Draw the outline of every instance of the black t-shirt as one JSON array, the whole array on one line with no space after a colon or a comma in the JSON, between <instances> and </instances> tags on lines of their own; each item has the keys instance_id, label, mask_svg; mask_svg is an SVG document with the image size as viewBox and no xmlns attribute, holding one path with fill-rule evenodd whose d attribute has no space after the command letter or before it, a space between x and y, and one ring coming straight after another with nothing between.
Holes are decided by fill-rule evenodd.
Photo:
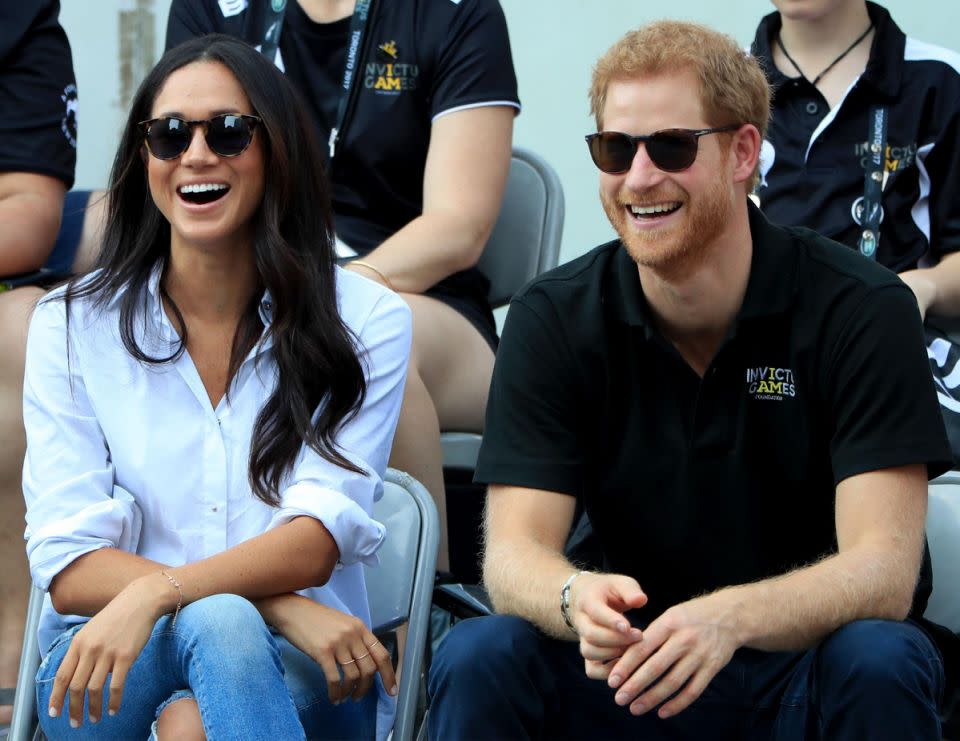
<instances>
[{"instance_id":1,"label":"black t-shirt","mask_svg":"<svg viewBox=\"0 0 960 741\"><path fill-rule=\"evenodd\" d=\"M835 486L845 478L868 471L913 463L927 463L930 477L950 468L951 456L928 367L918 311L910 290L890 271L805 229L774 227L752 206L750 220L754 249L745 301L727 338L701 380L652 325L635 264L618 241L607 244L535 280L512 302L497 355L476 481L555 491L581 499L602 544L608 569L636 577L651 600L641 613L650 620L667 608L706 591L781 574L837 550L834 515ZM914 614L921 614L930 591L929 564L914 603Z\"/></svg>"},{"instance_id":2,"label":"black t-shirt","mask_svg":"<svg viewBox=\"0 0 960 741\"><path fill-rule=\"evenodd\" d=\"M760 24L752 48L774 88L772 117L761 155L761 184L757 191L764 213L774 222L805 226L855 248L862 234L861 217L871 106L884 105L889 113L885 162L886 180L881 203L884 210L876 259L896 272L935 264L945 255L960 249L960 186L956 175L960 170L960 54L906 37L883 7L868 2L868 11L876 29L867 68L833 111L819 91L803 78L787 78L772 62L771 45L782 24L778 13L769 14Z\"/></svg>"},{"instance_id":3,"label":"black t-shirt","mask_svg":"<svg viewBox=\"0 0 960 741\"><path fill-rule=\"evenodd\" d=\"M422 213L423 175L433 119L460 108L485 105L520 106L505 19L498 0L381 0L368 20L364 49L358 69L359 95L347 118L331 172L337 235L362 254L369 251ZM343 77L351 18L329 24L313 23L295 0L289 0L276 62L302 92L311 108L324 151L335 120ZM253 0L249 3L219 3L215 0L173 0L167 28L167 49L191 37L213 32L226 32L259 46L264 36L267 0ZM225 18L222 7L243 9Z\"/></svg>"},{"instance_id":4,"label":"black t-shirt","mask_svg":"<svg viewBox=\"0 0 960 741\"><path fill-rule=\"evenodd\" d=\"M77 92L69 43L58 21L60 6L58 0L25 0L0 3L0 172L27 172L51 176L63 180L68 189L73 184L76 158L77 121Z\"/></svg>"}]
</instances>

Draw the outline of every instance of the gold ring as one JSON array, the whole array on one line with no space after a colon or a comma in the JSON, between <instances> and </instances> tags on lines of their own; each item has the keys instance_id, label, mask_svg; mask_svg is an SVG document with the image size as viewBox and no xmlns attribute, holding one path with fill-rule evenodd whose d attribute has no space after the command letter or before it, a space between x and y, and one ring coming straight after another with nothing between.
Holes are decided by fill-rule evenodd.
<instances>
[{"instance_id":1,"label":"gold ring","mask_svg":"<svg viewBox=\"0 0 960 741\"><path fill-rule=\"evenodd\" d=\"M352 660L345 662L340 662L340 666L344 666L355 663L358 659L352 659Z\"/></svg>"},{"instance_id":2,"label":"gold ring","mask_svg":"<svg viewBox=\"0 0 960 741\"><path fill-rule=\"evenodd\" d=\"M368 652L360 656L355 658L354 661L358 661L362 659L370 656L370 652Z\"/></svg>"}]
</instances>

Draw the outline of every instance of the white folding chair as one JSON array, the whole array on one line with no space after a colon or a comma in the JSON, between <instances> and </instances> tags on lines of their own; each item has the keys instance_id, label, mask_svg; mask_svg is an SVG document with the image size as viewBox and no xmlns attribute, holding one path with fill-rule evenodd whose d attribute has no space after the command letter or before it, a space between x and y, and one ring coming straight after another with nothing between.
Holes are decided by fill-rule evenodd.
<instances>
[{"instance_id":1,"label":"white folding chair","mask_svg":"<svg viewBox=\"0 0 960 741\"><path fill-rule=\"evenodd\" d=\"M424 674L424 661L429 623L429 615L439 541L439 518L434 502L424 487L412 477L404 472L388 469L385 476L383 497L374 505L374 517L385 525L387 534L379 553L380 566L364 568L374 634L382 637L404 624L408 625L401 666L396 718L392 735L393 741L412 741L416 727L417 705ZM44 593L35 586L31 592L14 704L13 719L9 734L10 741L29 741L36 728L34 679L40 663L37 630Z\"/></svg>"},{"instance_id":2,"label":"white folding chair","mask_svg":"<svg viewBox=\"0 0 960 741\"><path fill-rule=\"evenodd\" d=\"M403 472L388 468L385 476L383 497L374 505L374 517L386 526L386 538L378 553L380 566L364 568L374 634L381 636L405 623L408 627L401 664L397 711L392 737L394 741L412 741L417 721L417 705L425 673L424 660L428 638L431 601L439 542L439 516L432 498L420 482Z\"/></svg>"}]
</instances>

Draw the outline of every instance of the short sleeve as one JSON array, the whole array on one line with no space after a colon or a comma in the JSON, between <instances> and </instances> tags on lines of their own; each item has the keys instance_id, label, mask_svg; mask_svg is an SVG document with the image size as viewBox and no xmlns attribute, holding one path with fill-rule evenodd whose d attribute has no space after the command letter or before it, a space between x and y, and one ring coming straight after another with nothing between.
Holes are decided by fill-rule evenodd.
<instances>
[{"instance_id":1,"label":"short sleeve","mask_svg":"<svg viewBox=\"0 0 960 741\"><path fill-rule=\"evenodd\" d=\"M847 318L833 350L829 373L825 380L827 397L835 423L830 445L835 484L851 476L873 470L917 463L927 463L928 476L932 478L949 469L953 463L923 341L923 330L915 299L909 289L901 284L873 289Z\"/></svg>"},{"instance_id":2,"label":"short sleeve","mask_svg":"<svg viewBox=\"0 0 960 741\"><path fill-rule=\"evenodd\" d=\"M527 487L579 496L585 475L582 413L580 404L582 385L573 355L566 343L560 320L549 302L533 297L518 299L511 304L498 350L487 407L484 436L475 476L476 482Z\"/></svg>"},{"instance_id":3,"label":"short sleeve","mask_svg":"<svg viewBox=\"0 0 960 741\"><path fill-rule=\"evenodd\" d=\"M432 118L462 107L497 104L520 107L507 25L501 6L496 0L463 0L456 8L451 27L442 31L443 43L440 50L436 73L432 81L430 112Z\"/></svg>"},{"instance_id":4,"label":"short sleeve","mask_svg":"<svg viewBox=\"0 0 960 741\"><path fill-rule=\"evenodd\" d=\"M40 303L31 320L27 345L23 403L27 448L23 471L23 490L27 507L27 551L34 583L45 590L54 577L75 559L91 551L109 547L135 552L141 525L141 514L131 495L114 484L114 471L106 441L88 397L75 344L67 353L65 306L61 299L48 299ZM69 330L74 339L77 326L74 319Z\"/></svg>"},{"instance_id":5,"label":"short sleeve","mask_svg":"<svg viewBox=\"0 0 960 741\"><path fill-rule=\"evenodd\" d=\"M354 473L329 462L307 447L302 450L289 481L282 491L280 506L270 524L271 529L301 515L312 516L322 522L337 543L341 564L377 563L376 552L384 538L384 526L372 518L372 503L382 495L382 485L402 401L412 332L410 310L398 296L385 290L358 334L362 362L366 368L367 389L363 404L355 416L342 425L336 436L339 451L349 460L362 469L364 473Z\"/></svg>"},{"instance_id":6,"label":"short sleeve","mask_svg":"<svg viewBox=\"0 0 960 741\"><path fill-rule=\"evenodd\" d=\"M58 20L59 2L45 2L37 12L37 3L3 3L0 12L0 88L0 172L26 172L50 176L63 181L68 188L73 185L76 159L78 98L69 42Z\"/></svg>"}]
</instances>

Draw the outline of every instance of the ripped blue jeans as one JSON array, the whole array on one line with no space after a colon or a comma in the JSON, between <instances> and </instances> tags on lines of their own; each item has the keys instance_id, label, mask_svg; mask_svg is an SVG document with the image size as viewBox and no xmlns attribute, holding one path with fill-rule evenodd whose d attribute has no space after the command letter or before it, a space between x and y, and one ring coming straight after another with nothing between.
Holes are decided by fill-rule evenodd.
<instances>
[{"instance_id":1,"label":"ripped blue jeans","mask_svg":"<svg viewBox=\"0 0 960 741\"><path fill-rule=\"evenodd\" d=\"M183 608L173 629L169 615L156 622L152 635L128 673L119 712L113 717L105 713L98 723L91 725L85 711L80 729L69 727L68 700L58 718L50 718L47 712L55 675L80 625L64 632L51 648L36 675L37 705L42 729L50 740L67 739L71 741L149 739L157 713L170 701L183 696L193 697L198 704L208 740L250 738L287 739L373 739L375 734L377 697L375 685L359 703L347 702L335 707L327 700L325 675L318 664L268 628L256 608L244 598L223 594L200 600ZM105 689L102 708L107 708L108 697Z\"/></svg>"}]
</instances>

